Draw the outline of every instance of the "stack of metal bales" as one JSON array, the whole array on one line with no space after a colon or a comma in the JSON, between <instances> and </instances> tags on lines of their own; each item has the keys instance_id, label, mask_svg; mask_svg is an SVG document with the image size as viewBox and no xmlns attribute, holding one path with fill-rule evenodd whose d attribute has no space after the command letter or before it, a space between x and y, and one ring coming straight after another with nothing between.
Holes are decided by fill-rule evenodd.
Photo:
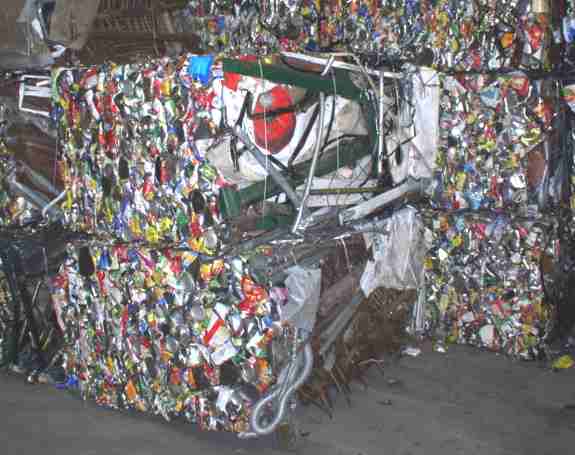
<instances>
[{"instance_id":1,"label":"stack of metal bales","mask_svg":"<svg viewBox=\"0 0 575 455\"><path fill-rule=\"evenodd\" d=\"M560 37L551 45L557 15L565 14L560 5L533 1L522 18L529 25L526 30L529 39L522 43L524 51L530 52L529 59L509 60L506 66L489 65L490 72L447 75L441 78L440 139L433 181L429 189L431 209L423 211L431 246L425 262L425 299L428 304L427 330L433 332L439 340L470 344L528 359L541 356L556 318L550 283L561 255L559 230L562 223L561 211L567 207L570 160L563 134L567 127L565 105L561 101L561 82L532 71L558 69L551 55ZM522 41L520 35L512 35L514 42ZM535 37L533 27L539 31Z\"/></svg>"},{"instance_id":2,"label":"stack of metal bales","mask_svg":"<svg viewBox=\"0 0 575 455\"><path fill-rule=\"evenodd\" d=\"M569 207L569 180L573 165L563 131L571 126L561 96L569 102L569 91L548 72L559 68L560 56L570 57L561 45L571 43L572 2L521 1L487 2L446 1L256 2L207 2L199 0L170 15L176 31L201 30L196 43L207 54L137 59L137 63L54 69L52 76L53 119L58 135L56 175L64 190L57 202L66 229L83 237L68 244L65 262L50 282L55 325L62 334L66 386L105 406L137 410L198 423L202 428L262 435L278 426L296 388L303 399L329 406L326 389L334 385L346 393L350 381L361 377L368 366L381 364L382 352L400 349L409 315L413 313L412 334L425 333L442 342L467 343L525 358L540 356L556 315L549 289L562 256L561 233L566 231L560 211ZM403 75L377 94L372 81L345 79L365 104L380 108L379 143L363 146L376 162L372 193L350 185L355 203L391 188L384 183L426 182L427 201L414 206L396 204L370 213L369 219L347 219L339 193L315 201L336 201L298 235L277 223L267 235L256 235L270 206L279 221L289 208L270 201L243 205L242 220L230 220L226 196L238 194L227 175L206 157L227 154L221 161L259 177L269 171L248 158L250 147L269 152L265 163L285 158L267 146L266 92L257 76L237 90L239 75L224 74L220 58L251 54L264 80L264 66L278 61L285 68L333 75L334 93L325 104L339 110L335 73L321 66L289 67L294 51L309 53L328 49L350 50L360 80L370 67L394 66ZM226 123L234 111L243 119L244 107L225 104L249 89L258 90L257 107L265 137L248 144L238 165L236 129ZM23 222L32 212L0 194L1 223ZM0 364L5 356L6 320L14 317L0 300ZM334 162L340 163L340 138L329 142L340 126L331 119L327 136L316 139L335 146ZM288 157L275 167L302 183ZM331 185L358 170L347 168L325 179ZM395 114L384 135L384 107ZM309 137L290 105L282 107ZM268 179L264 180L261 201L268 199ZM274 60L265 58L280 51L285 53ZM0 157L6 169L14 160ZM243 221L251 228L233 231ZM319 110L307 110L314 122Z\"/></svg>"},{"instance_id":3,"label":"stack of metal bales","mask_svg":"<svg viewBox=\"0 0 575 455\"><path fill-rule=\"evenodd\" d=\"M282 318L281 310L286 296L253 273L245 256L222 254L223 240L227 234L218 211L217 191L225 182L194 145L194 134L203 116L210 114L209 93L212 88L194 80L185 68L189 59L165 59L133 65L104 65L81 70L62 70L55 77L57 114L61 148L59 158L68 197L63 206L67 227L92 235L87 244L70 244L68 259L53 283L55 307L65 334L65 366L70 387L78 387L83 396L106 406L152 412L168 418L181 416L208 429L249 432L251 408L275 385L281 368L289 368L284 385L298 375L301 356L299 335Z\"/></svg>"}]
</instances>

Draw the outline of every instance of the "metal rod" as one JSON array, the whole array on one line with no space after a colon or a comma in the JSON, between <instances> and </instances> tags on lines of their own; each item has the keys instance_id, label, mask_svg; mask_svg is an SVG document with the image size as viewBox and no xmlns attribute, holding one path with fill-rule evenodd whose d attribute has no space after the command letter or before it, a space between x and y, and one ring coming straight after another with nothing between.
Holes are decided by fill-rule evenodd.
<instances>
[{"instance_id":1,"label":"metal rod","mask_svg":"<svg viewBox=\"0 0 575 455\"><path fill-rule=\"evenodd\" d=\"M8 180L8 184L11 189L15 192L21 195L31 203L40 208L44 207L49 201L47 200L41 195L37 193L16 181L14 178Z\"/></svg>"},{"instance_id":2,"label":"metal rod","mask_svg":"<svg viewBox=\"0 0 575 455\"><path fill-rule=\"evenodd\" d=\"M48 211L52 210L52 207L65 197L67 193L67 190L63 190L57 197L51 201L43 208L42 212L42 216L45 217L48 212Z\"/></svg>"},{"instance_id":3,"label":"metal rod","mask_svg":"<svg viewBox=\"0 0 575 455\"><path fill-rule=\"evenodd\" d=\"M358 291L354 296L348 306L342 310L338 317L332 322L328 328L324 330L320 339L319 355L323 356L329 349L343 330L351 320L354 315L357 308L363 299L364 297L363 292Z\"/></svg>"},{"instance_id":4,"label":"metal rod","mask_svg":"<svg viewBox=\"0 0 575 455\"><path fill-rule=\"evenodd\" d=\"M409 193L422 191L429 183L428 179L415 180L409 177L406 182L394 188L355 206L345 210L339 214L339 222L342 225L350 221L357 220L372 213L379 208L384 206L397 200Z\"/></svg>"},{"instance_id":5,"label":"metal rod","mask_svg":"<svg viewBox=\"0 0 575 455\"><path fill-rule=\"evenodd\" d=\"M58 189L53 186L46 178L36 172L30 167L26 164L23 163L20 165L26 176L35 184L54 195L58 195L60 193Z\"/></svg>"},{"instance_id":6,"label":"metal rod","mask_svg":"<svg viewBox=\"0 0 575 455\"><path fill-rule=\"evenodd\" d=\"M380 176L383 172L384 148L383 126L384 120L384 80L383 71L381 71L379 81L379 100L378 107L379 105L378 120L378 164L377 162L378 169L378 173Z\"/></svg>"},{"instance_id":7,"label":"metal rod","mask_svg":"<svg viewBox=\"0 0 575 455\"><path fill-rule=\"evenodd\" d=\"M50 202L43 197L32 190L17 182L14 177L10 179L9 178L8 183L9 187L15 192L20 194L31 203L41 209L43 216L49 212L56 217L62 217L61 211L53 206L54 201Z\"/></svg>"},{"instance_id":8,"label":"metal rod","mask_svg":"<svg viewBox=\"0 0 575 455\"><path fill-rule=\"evenodd\" d=\"M235 126L233 130L235 134L246 146L248 150L261 166L263 166L273 179L282 189L295 207L299 207L301 203L300 199L285 177L272 166L267 166L268 161L264 155L239 126Z\"/></svg>"},{"instance_id":9,"label":"metal rod","mask_svg":"<svg viewBox=\"0 0 575 455\"><path fill-rule=\"evenodd\" d=\"M327 63L322 73L321 74L322 77L325 77L329 72L332 66L335 61L335 56L331 55L329 58Z\"/></svg>"},{"instance_id":10,"label":"metal rod","mask_svg":"<svg viewBox=\"0 0 575 455\"><path fill-rule=\"evenodd\" d=\"M322 142L323 128L325 117L325 94L320 91L319 98L319 104L320 108L319 117L319 123L316 138L315 147L309 172L301 203L299 207L296 219L292 228L292 233L296 233L299 228L304 212L306 209L306 203L309 196L313 181L321 147ZM333 102L335 103L335 98Z\"/></svg>"},{"instance_id":11,"label":"metal rod","mask_svg":"<svg viewBox=\"0 0 575 455\"><path fill-rule=\"evenodd\" d=\"M331 63L330 67L349 70L350 71L358 71L373 75L378 75L382 72L360 66L336 60ZM281 55L290 58L297 59L320 65L326 65L326 59L309 55L291 52L282 52ZM388 72L383 72L385 78L400 79L404 77L404 75L400 73ZM340 56L350 56L354 57L354 55L349 53L334 53L330 55L330 59Z\"/></svg>"},{"instance_id":12,"label":"metal rod","mask_svg":"<svg viewBox=\"0 0 575 455\"><path fill-rule=\"evenodd\" d=\"M343 194L352 194L373 193L382 192L388 189L388 188L380 186L375 186L371 187L359 187L337 188L319 188L310 190L310 195L327 195L334 194L338 195Z\"/></svg>"}]
</instances>

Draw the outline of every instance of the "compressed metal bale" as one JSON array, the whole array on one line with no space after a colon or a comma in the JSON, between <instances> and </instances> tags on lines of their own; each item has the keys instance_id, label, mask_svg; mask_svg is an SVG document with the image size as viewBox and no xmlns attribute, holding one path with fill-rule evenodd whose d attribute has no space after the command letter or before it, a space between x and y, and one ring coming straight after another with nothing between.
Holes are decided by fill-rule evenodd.
<instances>
[{"instance_id":1,"label":"compressed metal bale","mask_svg":"<svg viewBox=\"0 0 575 455\"><path fill-rule=\"evenodd\" d=\"M142 241L152 244L175 244L192 248L203 253L215 254L219 247L219 230L223 229L217 203L217 191L225 183L217 170L206 161L195 145L195 137L200 127L215 131L216 126L211 119L211 101L215 95L213 87L196 82L187 68L194 57L183 56L177 59L167 58L128 65L102 65L80 70L59 70L54 78L56 94L54 111L57 119L61 147L59 156L67 199L63 205L65 223L71 229L123 241Z\"/></svg>"},{"instance_id":2,"label":"compressed metal bale","mask_svg":"<svg viewBox=\"0 0 575 455\"><path fill-rule=\"evenodd\" d=\"M546 345L546 338L555 319L553 307L546 294L543 264L556 259L559 249L559 239L557 235L557 221L551 217L537 221L514 218L502 214L488 213L468 213L450 214L427 211L424 216L431 245L425 260L425 297L428 313L428 332L443 340L478 346L523 358L530 359L543 355Z\"/></svg>"},{"instance_id":3,"label":"compressed metal bale","mask_svg":"<svg viewBox=\"0 0 575 455\"><path fill-rule=\"evenodd\" d=\"M561 132L564 127L562 111L564 106L559 102L559 86L557 81L533 79L521 72L501 75L471 74L456 76L441 76L442 97L440 103L440 141L433 182L429 190L431 204L434 208L444 210L511 210L521 216L547 213L561 205L566 182L567 157L561 142Z\"/></svg>"},{"instance_id":4,"label":"compressed metal bale","mask_svg":"<svg viewBox=\"0 0 575 455\"><path fill-rule=\"evenodd\" d=\"M283 5L278 13L270 0L248 3L238 12L243 15L241 21L225 4L208 10L200 3L191 4L173 16L176 28L201 30L199 47L205 50L214 49L230 50L247 49L254 53L270 53L280 49L305 52L328 48L344 48L363 55L376 55L384 61L416 61L423 65L458 71L486 71L512 67L528 69L548 69L559 63L555 56L563 43L561 36L555 43L550 18L552 14L556 24L566 12L564 6L558 2L545 3L546 8L540 8L532 2L518 2L514 0L476 4L463 0L447 2L374 1L327 2L321 4L303 3L289 8ZM306 62L300 66L303 71L321 72L324 68ZM220 17L224 27L210 27L215 13ZM268 25L258 28L258 33L248 33L261 23Z\"/></svg>"},{"instance_id":5,"label":"compressed metal bale","mask_svg":"<svg viewBox=\"0 0 575 455\"><path fill-rule=\"evenodd\" d=\"M250 275L245 258L233 257L222 259L202 258L190 250L158 249L126 245L106 246L91 245L70 249L70 255L61 273L55 278L53 299L65 333L65 367L70 388L79 390L82 397L112 408L126 408L161 415L168 419L181 417L206 429L239 432L249 431L250 407L275 383L279 369L286 361L274 365L273 341L290 344L289 328L279 318L286 291L263 286Z\"/></svg>"}]
</instances>

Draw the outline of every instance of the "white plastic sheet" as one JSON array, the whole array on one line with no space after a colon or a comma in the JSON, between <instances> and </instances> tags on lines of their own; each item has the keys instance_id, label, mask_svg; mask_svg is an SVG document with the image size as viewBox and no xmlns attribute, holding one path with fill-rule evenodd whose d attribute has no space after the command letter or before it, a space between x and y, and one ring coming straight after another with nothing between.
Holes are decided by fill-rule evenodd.
<instances>
[{"instance_id":1,"label":"white plastic sheet","mask_svg":"<svg viewBox=\"0 0 575 455\"><path fill-rule=\"evenodd\" d=\"M399 183L410 177L417 179L432 177L439 141L439 105L440 91L438 75L433 69L421 68L418 72L412 75L413 91L413 98L404 101L401 108L396 130L388 137L386 145L389 154L399 146L401 150L401 154L392 154L390 158L390 170L394 182Z\"/></svg>"},{"instance_id":2,"label":"white plastic sheet","mask_svg":"<svg viewBox=\"0 0 575 455\"><path fill-rule=\"evenodd\" d=\"M326 116L324 120L322 141L339 137L346 134L362 135L367 134L365 122L359 103L339 97L327 96L325 103ZM207 157L231 182L236 183L259 181L267 175L267 171L248 153L242 154L239 159L239 173L234 172L229 153L229 143L225 142L211 150ZM233 125L239 117L247 91L252 92L254 105L259 95L280 84L254 78L244 77L240 82L238 90L234 91L229 89L219 82L216 91L221 93L220 97L222 103L226 108L226 119L229 125ZM294 151L303 136L308 124L311 120L316 105L312 105L304 112L299 112L296 117L296 122L293 136L289 144L273 156L285 165ZM309 159L313 151L319 125L319 121L316 120L294 164ZM255 144L253 121L246 117L241 126ZM334 120L329 138L325 137L331 117L332 110L334 110ZM269 154L264 148L258 147L262 153Z\"/></svg>"},{"instance_id":3,"label":"white plastic sheet","mask_svg":"<svg viewBox=\"0 0 575 455\"><path fill-rule=\"evenodd\" d=\"M288 290L288 301L282 310L282 319L289 321L297 328L310 332L314 329L320 299L321 283L321 268L304 268L300 266L290 268L288 277L285 283Z\"/></svg>"},{"instance_id":4,"label":"white plastic sheet","mask_svg":"<svg viewBox=\"0 0 575 455\"><path fill-rule=\"evenodd\" d=\"M417 210L412 207L406 207L396 212L392 217L374 223L373 232L365 233L365 240L367 248L372 248L373 254L373 260L368 261L360 283L362 290L367 297L372 291L379 287L398 289L418 289L423 283L423 263L427 247L426 241L423 234L423 225Z\"/></svg>"}]
</instances>

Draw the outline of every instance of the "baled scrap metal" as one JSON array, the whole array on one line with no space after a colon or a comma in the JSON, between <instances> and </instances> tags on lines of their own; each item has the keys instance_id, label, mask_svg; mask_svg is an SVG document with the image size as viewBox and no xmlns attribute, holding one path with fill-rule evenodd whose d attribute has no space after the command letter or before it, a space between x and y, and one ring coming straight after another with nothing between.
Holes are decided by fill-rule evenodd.
<instances>
[{"instance_id":1,"label":"baled scrap metal","mask_svg":"<svg viewBox=\"0 0 575 455\"><path fill-rule=\"evenodd\" d=\"M224 184L216 169L206 161L195 146L194 139L200 129L215 129L212 111L215 94L210 85L195 81L187 67L193 57L185 56L178 59L164 59L123 66L104 65L83 70L58 70L54 76L55 107L54 114L58 121L62 172L68 195L63 206L66 223L71 230L92 233L123 241L143 241L150 244L169 243L190 247L203 253L214 253L218 247L218 225L217 190ZM207 78L212 77L208 67Z\"/></svg>"},{"instance_id":2,"label":"baled scrap metal","mask_svg":"<svg viewBox=\"0 0 575 455\"><path fill-rule=\"evenodd\" d=\"M201 255L217 253L221 244L216 196L223 183L216 170L204 160L194 143L202 125L215 129L214 94L207 81L187 71L188 60L162 60L135 65L106 65L87 71L63 70L55 75L56 109L62 143L62 161L69 197L64 206L68 225L77 230L104 235L129 242L168 243L189 247L194 252L162 251L132 246L92 247L96 272L82 275L82 258L72 259L61 278L61 316L68 331L70 385L77 381L85 396L115 407L126 406L170 416L181 415L209 429L248 430L249 384L265 389L273 382L269 352L250 353L250 337L211 346L211 336L235 328L226 316L238 314L261 333L273 325L281 292L269 293L264 317L243 315L230 287L216 282L234 268L234 261L210 259ZM550 131L556 118L549 83L533 82L521 74L498 76L444 77L442 130L452 132L443 139L434 196L435 207L484 209L503 208L526 212L547 209L549 199L556 203L555 169L549 154ZM548 68L549 30L545 12L527 8L518 16L519 3L512 0L478 9L460 2L388 2L379 10L373 2L327 2L322 40L344 43L359 52L372 52L385 44L387 58L414 57L414 49L428 46L439 50L430 59L436 67L460 70L495 69L512 65L529 69ZM503 279L506 301L499 312L484 309L492 297L505 300L497 288L487 297L472 288L464 304L474 307L453 323L450 310L461 303L450 304L451 269L438 268L428 294L457 339L480 343L517 355L532 356L540 349L546 318L542 286L535 278L526 279L517 261L534 277L538 251L527 253L522 245L524 230L513 228L520 246L509 262L517 271ZM264 28L250 27L249 1L233 22L210 11L212 27L203 27L204 42L217 33L216 47L229 49L241 43L243 52L264 44ZM208 278L196 290L201 302L188 305L183 295L190 291L163 275L174 274L171 256L180 256L184 269L209 264ZM306 2L299 44L285 40L276 46L285 50L316 50L314 5ZM233 381L222 383L223 368L212 368L221 354L236 373ZM263 3L263 20L293 21L301 12L294 10L281 19ZM188 338L196 337L196 360L188 361ZM268 361L267 368L257 370L248 359ZM477 336L463 336L469 325L480 327ZM249 381L242 376L246 364L253 366ZM349 280L354 282L358 270L348 269ZM401 41L415 30L413 43ZM451 265L457 267L458 255L454 253ZM213 263L226 272L212 272ZM189 8L200 8L200 2L191 2ZM225 36L237 25L240 32ZM193 318L201 308L202 321ZM447 299L437 297L446 290ZM167 322L175 318L184 324ZM246 359L236 358L247 351ZM448 285L438 287L444 278Z\"/></svg>"},{"instance_id":3,"label":"baled scrap metal","mask_svg":"<svg viewBox=\"0 0 575 455\"><path fill-rule=\"evenodd\" d=\"M566 164L560 137L561 105L558 101L558 85L556 81L530 79L523 72L506 75L477 75L445 76L442 81L443 92L440 111L440 144L437 156L434 181L430 189L432 207L449 211L463 209L479 210L506 209L522 215L546 212L560 205L565 181Z\"/></svg>"},{"instance_id":4,"label":"baled scrap metal","mask_svg":"<svg viewBox=\"0 0 575 455\"><path fill-rule=\"evenodd\" d=\"M68 198L63 205L67 227L106 239L109 244L73 250L62 274L55 281L53 298L66 334L66 365L69 386L79 386L83 396L112 407L128 407L169 417L182 416L205 428L266 435L286 409L290 394L309 373L312 361L310 348L295 352L300 340L290 335L291 324L280 325L280 306L289 302L285 290L265 288L242 257L217 258L225 234L216 203L217 192L224 183L217 170L204 159L195 142L207 127L213 134L222 111L215 107L210 58L191 56L177 60L165 59L134 65L105 65L84 71L61 70L54 73L55 106L54 113L59 123L63 176ZM273 360L270 349L272 339L289 345L285 355ZM259 416L266 411L268 402L278 400L276 416L263 425ZM160 244L170 244L169 249L158 249ZM271 387L278 381L282 387Z\"/></svg>"},{"instance_id":5,"label":"baled scrap metal","mask_svg":"<svg viewBox=\"0 0 575 455\"><path fill-rule=\"evenodd\" d=\"M391 61L421 60L440 69L486 71L502 68L547 69L558 63L551 58L565 42L561 34L561 18L567 13L559 2L510 0L493 2L406 0L358 0L343 2L339 0L291 2L277 1L243 2L241 8L233 9L230 1L218 4L194 1L174 17L177 28L197 30L202 48L220 51L273 53L279 50L317 52L326 49L344 49L376 59Z\"/></svg>"},{"instance_id":6,"label":"baled scrap metal","mask_svg":"<svg viewBox=\"0 0 575 455\"><path fill-rule=\"evenodd\" d=\"M431 243L425 262L425 294L427 302L429 329L435 329L437 336L448 341L479 346L527 359L535 358L543 354L546 339L553 320L553 308L547 298L544 285L545 273L558 253L559 244L556 221L552 218L537 221L512 218L506 215L491 213L464 213L450 214L426 211L424 217L427 229L426 235Z\"/></svg>"},{"instance_id":7,"label":"baled scrap metal","mask_svg":"<svg viewBox=\"0 0 575 455\"><path fill-rule=\"evenodd\" d=\"M271 348L273 340L293 340L290 327L281 323L280 314L287 294L279 288L267 288L254 279L244 258L239 256L222 259L208 259L189 250L153 249L128 245L101 246L70 248L70 254L61 273L55 278L53 300L65 334L65 365L69 387L80 389L82 397L109 407L135 409L160 415L167 419L182 417L206 429L244 432L248 430L251 407L276 381L281 361L273 357Z\"/></svg>"}]
</instances>

